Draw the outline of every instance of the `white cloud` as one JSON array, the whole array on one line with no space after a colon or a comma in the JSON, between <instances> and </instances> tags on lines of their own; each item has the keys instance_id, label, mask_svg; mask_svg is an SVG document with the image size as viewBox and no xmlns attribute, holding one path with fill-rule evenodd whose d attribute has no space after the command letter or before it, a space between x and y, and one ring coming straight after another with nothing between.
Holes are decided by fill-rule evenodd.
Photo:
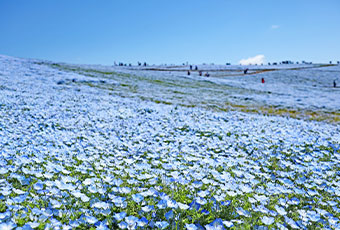
<instances>
[{"instance_id":1,"label":"white cloud","mask_svg":"<svg viewBox=\"0 0 340 230\"><path fill-rule=\"evenodd\" d=\"M273 25L272 24L271 29L277 29L281 26L277 25Z\"/></svg>"},{"instance_id":2,"label":"white cloud","mask_svg":"<svg viewBox=\"0 0 340 230\"><path fill-rule=\"evenodd\" d=\"M259 65L264 63L265 56L263 55L256 55L255 57L251 57L246 59L243 59L239 61L239 64L244 65L252 65L257 64Z\"/></svg>"}]
</instances>

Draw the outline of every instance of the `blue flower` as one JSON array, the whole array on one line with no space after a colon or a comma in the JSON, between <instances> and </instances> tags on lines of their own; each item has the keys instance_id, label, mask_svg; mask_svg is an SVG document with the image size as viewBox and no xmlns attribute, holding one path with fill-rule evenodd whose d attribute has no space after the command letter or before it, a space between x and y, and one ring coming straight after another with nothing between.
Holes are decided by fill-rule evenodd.
<instances>
[{"instance_id":1,"label":"blue flower","mask_svg":"<svg viewBox=\"0 0 340 230\"><path fill-rule=\"evenodd\" d=\"M185 226L187 230L197 230L198 229L195 224L186 224Z\"/></svg>"},{"instance_id":2,"label":"blue flower","mask_svg":"<svg viewBox=\"0 0 340 230\"><path fill-rule=\"evenodd\" d=\"M85 219L89 224L94 224L99 221L98 220L98 219L92 216L86 216Z\"/></svg>"},{"instance_id":3,"label":"blue flower","mask_svg":"<svg viewBox=\"0 0 340 230\"><path fill-rule=\"evenodd\" d=\"M225 206L229 206L231 203L231 201L229 200L225 201L223 201L222 200L221 205Z\"/></svg>"},{"instance_id":4,"label":"blue flower","mask_svg":"<svg viewBox=\"0 0 340 230\"><path fill-rule=\"evenodd\" d=\"M120 221L125 218L127 214L125 212L122 212L114 214L114 218L118 221Z\"/></svg>"},{"instance_id":5,"label":"blue flower","mask_svg":"<svg viewBox=\"0 0 340 230\"><path fill-rule=\"evenodd\" d=\"M139 227L143 227L147 225L148 224L148 220L144 217L140 218L142 219L139 219L137 223Z\"/></svg>"},{"instance_id":6,"label":"blue flower","mask_svg":"<svg viewBox=\"0 0 340 230\"><path fill-rule=\"evenodd\" d=\"M207 225L205 225L206 230L223 230L225 229L223 223L222 219L218 218L219 219L216 219L211 223Z\"/></svg>"},{"instance_id":7,"label":"blue flower","mask_svg":"<svg viewBox=\"0 0 340 230\"><path fill-rule=\"evenodd\" d=\"M146 206L145 206L141 208L143 212L149 212L155 209L153 205L148 205Z\"/></svg>"},{"instance_id":8,"label":"blue flower","mask_svg":"<svg viewBox=\"0 0 340 230\"><path fill-rule=\"evenodd\" d=\"M167 206L167 200L160 200L157 205L158 208L161 209L165 209Z\"/></svg>"},{"instance_id":9,"label":"blue flower","mask_svg":"<svg viewBox=\"0 0 340 230\"><path fill-rule=\"evenodd\" d=\"M262 223L264 223L266 225L270 225L274 223L274 218L272 217L263 216L261 219Z\"/></svg>"},{"instance_id":10,"label":"blue flower","mask_svg":"<svg viewBox=\"0 0 340 230\"><path fill-rule=\"evenodd\" d=\"M200 212L205 215L209 215L210 212L208 210L204 209Z\"/></svg>"},{"instance_id":11,"label":"blue flower","mask_svg":"<svg viewBox=\"0 0 340 230\"><path fill-rule=\"evenodd\" d=\"M283 216L287 214L287 213L284 208L277 205L275 205L275 208L278 213L278 214Z\"/></svg>"},{"instance_id":12,"label":"blue flower","mask_svg":"<svg viewBox=\"0 0 340 230\"><path fill-rule=\"evenodd\" d=\"M129 217L125 217L125 220L128 225L131 226L135 225L139 219L137 217L133 216L127 216Z\"/></svg>"},{"instance_id":13,"label":"blue flower","mask_svg":"<svg viewBox=\"0 0 340 230\"><path fill-rule=\"evenodd\" d=\"M9 230L14 229L17 225L15 223L11 222L6 222L8 223L0 223L0 229L3 230Z\"/></svg>"},{"instance_id":14,"label":"blue flower","mask_svg":"<svg viewBox=\"0 0 340 230\"><path fill-rule=\"evenodd\" d=\"M118 226L120 229L126 229L128 226L129 225L125 222L123 221L119 223Z\"/></svg>"},{"instance_id":15,"label":"blue flower","mask_svg":"<svg viewBox=\"0 0 340 230\"><path fill-rule=\"evenodd\" d=\"M223 221L223 223L226 227L230 228L234 226L233 222L229 221Z\"/></svg>"},{"instance_id":16,"label":"blue flower","mask_svg":"<svg viewBox=\"0 0 340 230\"><path fill-rule=\"evenodd\" d=\"M102 222L100 222L100 223L96 228L96 230L109 230L108 226Z\"/></svg>"},{"instance_id":17,"label":"blue flower","mask_svg":"<svg viewBox=\"0 0 340 230\"><path fill-rule=\"evenodd\" d=\"M168 225L169 227L169 223L165 221L157 221L155 224L156 227L160 229L165 229Z\"/></svg>"},{"instance_id":18,"label":"blue flower","mask_svg":"<svg viewBox=\"0 0 340 230\"><path fill-rule=\"evenodd\" d=\"M197 211L200 209L201 205L194 200L195 201L191 201L193 202L188 206L190 206L190 210L194 210L193 209Z\"/></svg>"},{"instance_id":19,"label":"blue flower","mask_svg":"<svg viewBox=\"0 0 340 230\"><path fill-rule=\"evenodd\" d=\"M134 194L133 193L132 198L136 203L141 203L139 202L143 201L144 197L142 195L138 194Z\"/></svg>"},{"instance_id":20,"label":"blue flower","mask_svg":"<svg viewBox=\"0 0 340 230\"><path fill-rule=\"evenodd\" d=\"M174 214L172 210L171 210L166 213L165 214L165 218L168 220L173 218Z\"/></svg>"},{"instance_id":21,"label":"blue flower","mask_svg":"<svg viewBox=\"0 0 340 230\"><path fill-rule=\"evenodd\" d=\"M286 216L283 218L285 218L285 222L289 225L294 229L299 229L299 227L295 221L290 218Z\"/></svg>"},{"instance_id":22,"label":"blue flower","mask_svg":"<svg viewBox=\"0 0 340 230\"><path fill-rule=\"evenodd\" d=\"M37 183L33 185L33 188L36 190L42 190L44 186L41 182L37 182Z\"/></svg>"},{"instance_id":23,"label":"blue flower","mask_svg":"<svg viewBox=\"0 0 340 230\"><path fill-rule=\"evenodd\" d=\"M178 202L177 203L179 208L183 210L186 210L190 207L188 205Z\"/></svg>"}]
</instances>

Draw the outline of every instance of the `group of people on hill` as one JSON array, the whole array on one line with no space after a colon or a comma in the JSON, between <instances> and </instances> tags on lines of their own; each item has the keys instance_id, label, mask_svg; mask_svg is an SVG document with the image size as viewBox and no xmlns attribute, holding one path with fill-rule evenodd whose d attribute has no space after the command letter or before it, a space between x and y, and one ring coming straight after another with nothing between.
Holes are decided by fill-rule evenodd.
<instances>
[{"instance_id":1,"label":"group of people on hill","mask_svg":"<svg viewBox=\"0 0 340 230\"><path fill-rule=\"evenodd\" d=\"M198 71L198 67L196 65L194 69L196 72L197 70L199 74L199 76L202 76L203 74L202 70L200 70ZM193 70L193 66L191 65L188 67L191 69L187 71L187 75L190 75L191 74L190 70L191 71ZM207 71L204 75L205 77L210 77L210 75Z\"/></svg>"},{"instance_id":2,"label":"group of people on hill","mask_svg":"<svg viewBox=\"0 0 340 230\"><path fill-rule=\"evenodd\" d=\"M115 61L114 64L114 66L130 66L131 68L132 64L131 63L127 64L128 63L119 62L118 65ZM140 62L136 63L139 65L137 66L143 66L141 65L146 66L147 66L147 64L145 61L143 64Z\"/></svg>"},{"instance_id":3,"label":"group of people on hill","mask_svg":"<svg viewBox=\"0 0 340 230\"><path fill-rule=\"evenodd\" d=\"M189 66L191 71L192 69L193 71L193 66L192 65ZM198 69L198 67L196 65L195 68L196 72Z\"/></svg>"},{"instance_id":4,"label":"group of people on hill","mask_svg":"<svg viewBox=\"0 0 340 230\"><path fill-rule=\"evenodd\" d=\"M140 62L138 62L138 66L142 66L142 63ZM147 63L145 62L144 61L143 66L147 66Z\"/></svg>"}]
</instances>

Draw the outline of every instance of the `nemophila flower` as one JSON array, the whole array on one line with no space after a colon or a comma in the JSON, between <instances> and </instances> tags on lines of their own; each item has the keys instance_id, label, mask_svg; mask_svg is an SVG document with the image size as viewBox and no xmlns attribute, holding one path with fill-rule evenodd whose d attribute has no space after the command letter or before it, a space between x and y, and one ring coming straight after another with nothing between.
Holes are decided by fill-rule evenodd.
<instances>
[{"instance_id":1,"label":"nemophila flower","mask_svg":"<svg viewBox=\"0 0 340 230\"><path fill-rule=\"evenodd\" d=\"M98 191L97 187L94 185L92 185L88 187L89 192L92 193L97 193Z\"/></svg>"},{"instance_id":2,"label":"nemophila flower","mask_svg":"<svg viewBox=\"0 0 340 230\"><path fill-rule=\"evenodd\" d=\"M208 210L204 209L200 212L205 215L209 215L210 213Z\"/></svg>"},{"instance_id":3,"label":"nemophila flower","mask_svg":"<svg viewBox=\"0 0 340 230\"><path fill-rule=\"evenodd\" d=\"M331 216L329 217L328 218L328 222L332 225L336 225L339 221L339 219L337 217Z\"/></svg>"},{"instance_id":4,"label":"nemophila flower","mask_svg":"<svg viewBox=\"0 0 340 230\"><path fill-rule=\"evenodd\" d=\"M229 221L223 221L223 223L226 227L230 228L234 226L233 222Z\"/></svg>"},{"instance_id":5,"label":"nemophila flower","mask_svg":"<svg viewBox=\"0 0 340 230\"><path fill-rule=\"evenodd\" d=\"M137 222L137 224L139 227L143 227L147 225L148 224L148 220L144 217L140 218Z\"/></svg>"},{"instance_id":6,"label":"nemophila flower","mask_svg":"<svg viewBox=\"0 0 340 230\"><path fill-rule=\"evenodd\" d=\"M168 227L169 225L169 223L165 221L157 221L156 223L155 221L155 226L160 229L164 229Z\"/></svg>"},{"instance_id":7,"label":"nemophila flower","mask_svg":"<svg viewBox=\"0 0 340 230\"><path fill-rule=\"evenodd\" d=\"M214 197L216 200L216 201L220 202L224 200L226 195L224 194L220 194L222 195L214 195Z\"/></svg>"},{"instance_id":8,"label":"nemophila flower","mask_svg":"<svg viewBox=\"0 0 340 230\"><path fill-rule=\"evenodd\" d=\"M255 204L253 203L259 202L257 200L252 197L249 197L248 199L250 203Z\"/></svg>"},{"instance_id":9,"label":"nemophila flower","mask_svg":"<svg viewBox=\"0 0 340 230\"><path fill-rule=\"evenodd\" d=\"M278 229L283 230L288 230L288 228L286 228L283 224L277 223L276 222L276 227L277 225Z\"/></svg>"},{"instance_id":10,"label":"nemophila flower","mask_svg":"<svg viewBox=\"0 0 340 230\"><path fill-rule=\"evenodd\" d=\"M174 212L171 210L166 213L165 214L165 218L168 220L173 218L174 216Z\"/></svg>"},{"instance_id":11,"label":"nemophila flower","mask_svg":"<svg viewBox=\"0 0 340 230\"><path fill-rule=\"evenodd\" d=\"M261 219L262 223L266 225L270 225L273 224L275 219L272 217L263 216Z\"/></svg>"},{"instance_id":12,"label":"nemophila flower","mask_svg":"<svg viewBox=\"0 0 340 230\"><path fill-rule=\"evenodd\" d=\"M157 205L158 208L161 209L165 209L167 206L167 200L160 200Z\"/></svg>"},{"instance_id":13,"label":"nemophila flower","mask_svg":"<svg viewBox=\"0 0 340 230\"><path fill-rule=\"evenodd\" d=\"M136 203L141 203L139 202L143 201L144 197L142 195L138 194L134 194L133 193L132 198Z\"/></svg>"},{"instance_id":14,"label":"nemophila flower","mask_svg":"<svg viewBox=\"0 0 340 230\"><path fill-rule=\"evenodd\" d=\"M17 227L17 225L15 223L11 222L3 222L5 223L0 223L0 229L3 230L11 230Z\"/></svg>"},{"instance_id":15,"label":"nemophila flower","mask_svg":"<svg viewBox=\"0 0 340 230\"><path fill-rule=\"evenodd\" d=\"M126 222L122 221L123 222L118 223L118 227L121 229L125 229L128 228L128 224Z\"/></svg>"},{"instance_id":16,"label":"nemophila flower","mask_svg":"<svg viewBox=\"0 0 340 230\"><path fill-rule=\"evenodd\" d=\"M92 225L98 222L98 219L92 216L86 216L85 219L85 221Z\"/></svg>"},{"instance_id":17,"label":"nemophila flower","mask_svg":"<svg viewBox=\"0 0 340 230\"><path fill-rule=\"evenodd\" d=\"M196 194L200 197L206 197L209 193L210 192L206 190L204 191L200 191Z\"/></svg>"},{"instance_id":18,"label":"nemophila flower","mask_svg":"<svg viewBox=\"0 0 340 230\"><path fill-rule=\"evenodd\" d=\"M241 185L240 187L241 191L245 193L249 193L252 192L252 188L248 185Z\"/></svg>"},{"instance_id":19,"label":"nemophila flower","mask_svg":"<svg viewBox=\"0 0 340 230\"><path fill-rule=\"evenodd\" d=\"M257 205L256 211L258 211L265 214L269 214L269 211L271 210L267 209L264 205L259 205L258 207Z\"/></svg>"},{"instance_id":20,"label":"nemophila flower","mask_svg":"<svg viewBox=\"0 0 340 230\"><path fill-rule=\"evenodd\" d=\"M80 221L78 220L71 220L69 223L71 227L75 228L79 226L80 225Z\"/></svg>"},{"instance_id":21,"label":"nemophila flower","mask_svg":"<svg viewBox=\"0 0 340 230\"><path fill-rule=\"evenodd\" d=\"M254 197L255 199L261 203L266 204L269 198L264 195L259 195L255 194Z\"/></svg>"},{"instance_id":22,"label":"nemophila flower","mask_svg":"<svg viewBox=\"0 0 340 230\"><path fill-rule=\"evenodd\" d=\"M122 212L114 214L114 218L118 221L120 221L125 218L127 214L125 212Z\"/></svg>"},{"instance_id":23,"label":"nemophila flower","mask_svg":"<svg viewBox=\"0 0 340 230\"><path fill-rule=\"evenodd\" d=\"M185 224L186 229L189 230L197 230L198 229L196 225L194 224Z\"/></svg>"},{"instance_id":24,"label":"nemophila flower","mask_svg":"<svg viewBox=\"0 0 340 230\"><path fill-rule=\"evenodd\" d=\"M5 211L7 212L3 212L1 213L0 211L0 218L1 222L2 222L8 218L11 217L11 212L9 211Z\"/></svg>"},{"instance_id":25,"label":"nemophila flower","mask_svg":"<svg viewBox=\"0 0 340 230\"><path fill-rule=\"evenodd\" d=\"M299 229L299 227L296 222L292 219L286 216L283 218L285 218L285 222L292 228L295 229Z\"/></svg>"},{"instance_id":26,"label":"nemophila flower","mask_svg":"<svg viewBox=\"0 0 340 230\"><path fill-rule=\"evenodd\" d=\"M178 207L182 210L186 210L190 207L188 205L178 202L177 201Z\"/></svg>"},{"instance_id":27,"label":"nemophila flower","mask_svg":"<svg viewBox=\"0 0 340 230\"><path fill-rule=\"evenodd\" d=\"M272 210L269 210L269 215L276 217L278 214L278 213Z\"/></svg>"},{"instance_id":28,"label":"nemophila flower","mask_svg":"<svg viewBox=\"0 0 340 230\"><path fill-rule=\"evenodd\" d=\"M218 218L219 219L216 219L211 223L207 225L205 225L205 228L208 230L222 230L226 229L224 228L222 219Z\"/></svg>"},{"instance_id":29,"label":"nemophila flower","mask_svg":"<svg viewBox=\"0 0 340 230\"><path fill-rule=\"evenodd\" d=\"M223 206L229 206L231 203L231 201L229 200L225 201L222 201L221 204Z\"/></svg>"},{"instance_id":30,"label":"nemophila flower","mask_svg":"<svg viewBox=\"0 0 340 230\"><path fill-rule=\"evenodd\" d=\"M196 200L192 201L193 202L189 205L190 209L190 210L194 210L198 211L201 207L201 205L200 204L196 202Z\"/></svg>"},{"instance_id":31,"label":"nemophila flower","mask_svg":"<svg viewBox=\"0 0 340 230\"><path fill-rule=\"evenodd\" d=\"M194 181L191 185L195 188L199 188L204 184L200 181Z\"/></svg>"},{"instance_id":32,"label":"nemophila flower","mask_svg":"<svg viewBox=\"0 0 340 230\"><path fill-rule=\"evenodd\" d=\"M131 192L131 189L128 187L122 187L120 188L119 189L120 193L127 194Z\"/></svg>"},{"instance_id":33,"label":"nemophila flower","mask_svg":"<svg viewBox=\"0 0 340 230\"><path fill-rule=\"evenodd\" d=\"M228 195L233 197L237 196L237 193L234 191L228 190L226 191Z\"/></svg>"},{"instance_id":34,"label":"nemophila flower","mask_svg":"<svg viewBox=\"0 0 340 230\"><path fill-rule=\"evenodd\" d=\"M34 207L31 211L32 214L37 215L41 215L42 211L43 210L38 209L40 208Z\"/></svg>"},{"instance_id":35,"label":"nemophila flower","mask_svg":"<svg viewBox=\"0 0 340 230\"><path fill-rule=\"evenodd\" d=\"M27 197L27 195L22 195L15 197L12 199L14 203L21 203L25 201Z\"/></svg>"},{"instance_id":36,"label":"nemophila flower","mask_svg":"<svg viewBox=\"0 0 340 230\"><path fill-rule=\"evenodd\" d=\"M13 192L19 195L21 195L25 193L25 192L19 189L17 189L13 188Z\"/></svg>"},{"instance_id":37,"label":"nemophila flower","mask_svg":"<svg viewBox=\"0 0 340 230\"><path fill-rule=\"evenodd\" d=\"M278 201L279 204L284 207L287 207L289 205L287 203L288 199L286 199L280 198Z\"/></svg>"},{"instance_id":38,"label":"nemophila flower","mask_svg":"<svg viewBox=\"0 0 340 230\"><path fill-rule=\"evenodd\" d=\"M84 194L83 193L80 197L83 202L87 202L91 199L89 197Z\"/></svg>"},{"instance_id":39,"label":"nemophila flower","mask_svg":"<svg viewBox=\"0 0 340 230\"><path fill-rule=\"evenodd\" d=\"M137 217L133 216L127 216L129 217L125 217L125 220L129 227L137 225L137 221L139 220Z\"/></svg>"},{"instance_id":40,"label":"nemophila flower","mask_svg":"<svg viewBox=\"0 0 340 230\"><path fill-rule=\"evenodd\" d=\"M33 228L27 223L21 227L17 227L16 230L33 230ZM46 227L48 227L47 225Z\"/></svg>"},{"instance_id":41,"label":"nemophila flower","mask_svg":"<svg viewBox=\"0 0 340 230\"><path fill-rule=\"evenodd\" d=\"M300 201L298 198L294 197L292 199L288 200L288 202L286 203L293 205L299 205Z\"/></svg>"},{"instance_id":42,"label":"nemophila flower","mask_svg":"<svg viewBox=\"0 0 340 230\"><path fill-rule=\"evenodd\" d=\"M155 185L157 183L158 179L157 178L154 178L150 179L148 183L151 185Z\"/></svg>"},{"instance_id":43,"label":"nemophila flower","mask_svg":"<svg viewBox=\"0 0 340 230\"><path fill-rule=\"evenodd\" d=\"M154 210L154 206L152 205L148 205L146 206L145 206L141 208L143 212L149 212L153 210Z\"/></svg>"},{"instance_id":44,"label":"nemophila flower","mask_svg":"<svg viewBox=\"0 0 340 230\"><path fill-rule=\"evenodd\" d=\"M320 214L314 211L312 211L308 210L307 212L307 216L311 221L316 222L320 220Z\"/></svg>"},{"instance_id":45,"label":"nemophila flower","mask_svg":"<svg viewBox=\"0 0 340 230\"><path fill-rule=\"evenodd\" d=\"M97 202L93 204L92 203L92 208L104 209L108 209L110 208L110 204L105 202Z\"/></svg>"},{"instance_id":46,"label":"nemophila flower","mask_svg":"<svg viewBox=\"0 0 340 230\"><path fill-rule=\"evenodd\" d=\"M35 222L28 222L27 224L33 229L38 227L40 224L41 223Z\"/></svg>"},{"instance_id":47,"label":"nemophila flower","mask_svg":"<svg viewBox=\"0 0 340 230\"><path fill-rule=\"evenodd\" d=\"M126 202L125 203L126 198L124 197L114 197L112 200L117 207L124 207Z\"/></svg>"},{"instance_id":48,"label":"nemophila flower","mask_svg":"<svg viewBox=\"0 0 340 230\"><path fill-rule=\"evenodd\" d=\"M236 212L240 215L242 216L249 217L251 215L249 211L245 210L241 207L237 207L239 208L236 208Z\"/></svg>"},{"instance_id":49,"label":"nemophila flower","mask_svg":"<svg viewBox=\"0 0 340 230\"><path fill-rule=\"evenodd\" d=\"M177 202L175 200L169 199L167 201L167 207L170 208L176 209L178 206Z\"/></svg>"},{"instance_id":50,"label":"nemophila flower","mask_svg":"<svg viewBox=\"0 0 340 230\"><path fill-rule=\"evenodd\" d=\"M11 194L12 192L10 188L3 188L3 190L0 190L0 192L2 195L7 196Z\"/></svg>"}]
</instances>

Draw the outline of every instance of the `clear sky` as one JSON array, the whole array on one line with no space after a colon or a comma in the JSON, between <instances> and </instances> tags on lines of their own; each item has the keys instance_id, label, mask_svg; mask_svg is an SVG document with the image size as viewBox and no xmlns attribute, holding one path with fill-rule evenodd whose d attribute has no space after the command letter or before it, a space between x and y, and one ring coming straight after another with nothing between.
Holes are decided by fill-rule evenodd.
<instances>
[{"instance_id":1,"label":"clear sky","mask_svg":"<svg viewBox=\"0 0 340 230\"><path fill-rule=\"evenodd\" d=\"M21 57L27 57L74 63L88 63L111 64L115 61L136 63L138 61L158 64L163 63L211 63L222 64L229 62L236 64L242 59L264 54L266 62L286 60L300 61L327 62L340 60L340 0L286 0L282 1L270 0L136 0L0 0L0 54Z\"/></svg>"}]
</instances>

